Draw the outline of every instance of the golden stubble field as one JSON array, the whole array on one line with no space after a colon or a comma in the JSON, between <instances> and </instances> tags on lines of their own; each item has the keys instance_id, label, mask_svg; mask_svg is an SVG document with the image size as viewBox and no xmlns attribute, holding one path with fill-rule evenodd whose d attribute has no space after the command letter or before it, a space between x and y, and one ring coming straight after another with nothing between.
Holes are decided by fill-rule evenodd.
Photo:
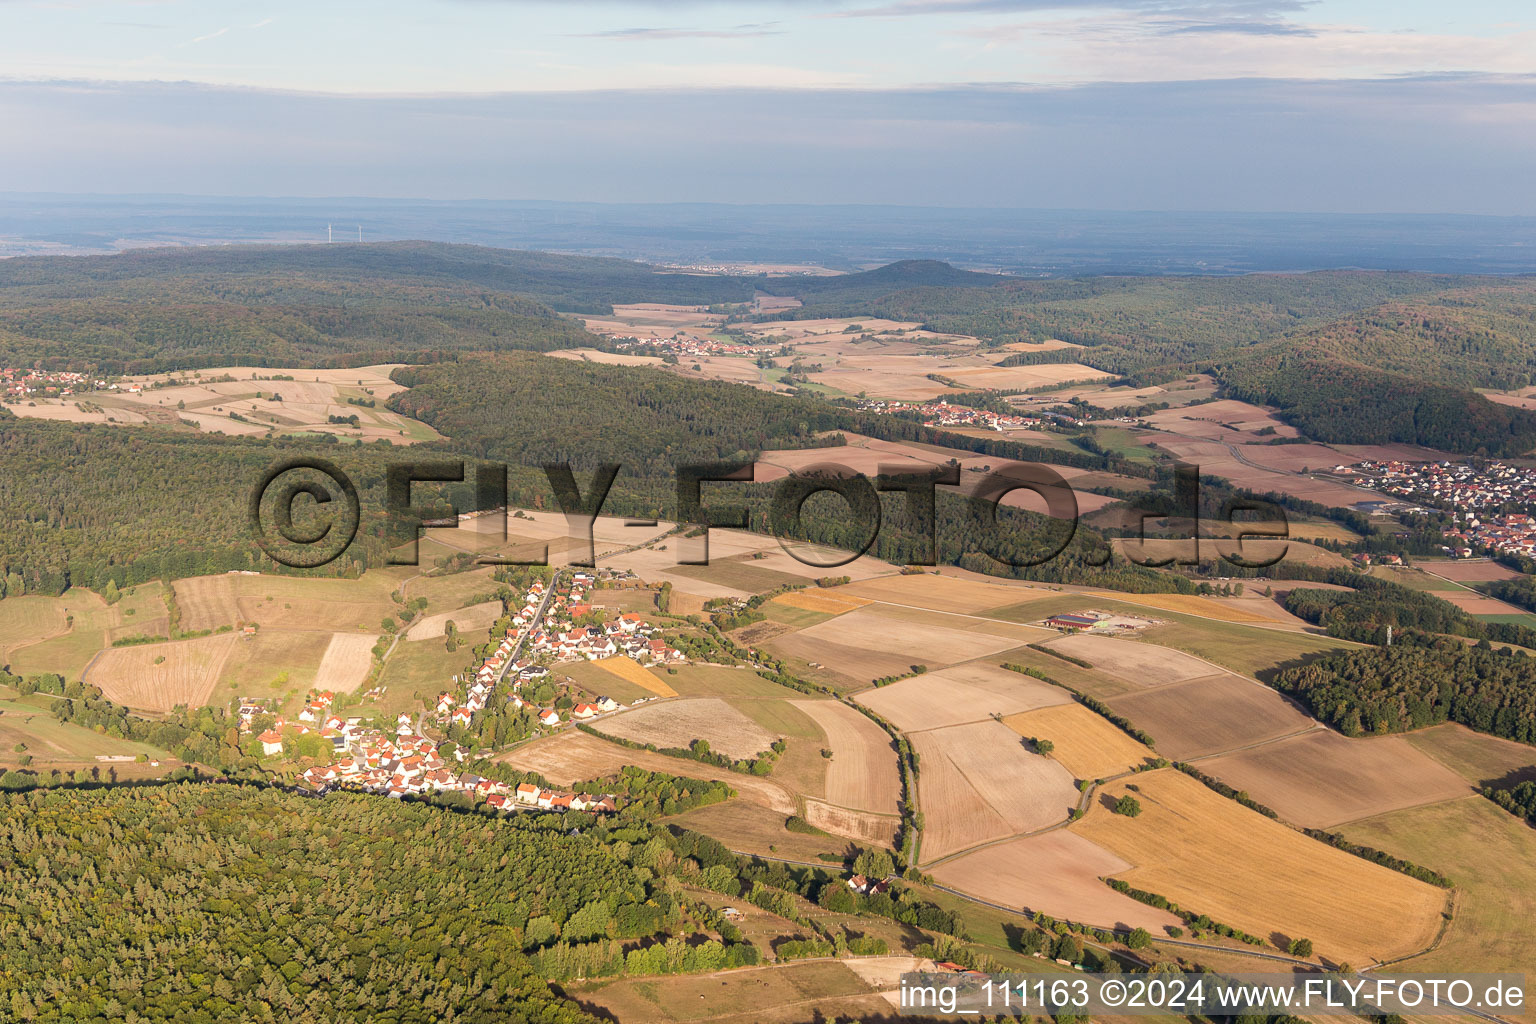
<instances>
[{"instance_id":1,"label":"golden stubble field","mask_svg":"<svg viewBox=\"0 0 1536 1024\"><path fill-rule=\"evenodd\" d=\"M1295 938L1311 938L1319 957L1359 967L1413 953L1428 946L1437 933L1448 896L1444 891L1325 845L1222 796L1174 769L1161 769L1110 783L1099 791L1086 816L1070 829L1135 866L1116 875L1134 886L1166 896L1183 907L1254 934L1282 948ZM1125 794L1136 797L1143 809L1136 817L1113 813L1108 807Z\"/></svg>"},{"instance_id":2,"label":"golden stubble field","mask_svg":"<svg viewBox=\"0 0 1536 1024\"><path fill-rule=\"evenodd\" d=\"M197 707L206 703L238 640L234 634L228 633L196 639L169 643L112 648L101 652L86 672L84 682L100 687L105 696L117 703L144 710L167 711L178 705Z\"/></svg>"},{"instance_id":3,"label":"golden stubble field","mask_svg":"<svg viewBox=\"0 0 1536 1024\"><path fill-rule=\"evenodd\" d=\"M1006 715L1071 702L1072 698L1065 689L979 660L927 673L859 693L855 699L904 731L913 732L988 719L995 714Z\"/></svg>"},{"instance_id":4,"label":"golden stubble field","mask_svg":"<svg viewBox=\"0 0 1536 1024\"><path fill-rule=\"evenodd\" d=\"M837 806L884 814L898 814L901 785L893 742L888 734L871 720L841 702L821 700L793 700L791 704L811 717L823 732L833 756L828 765L824 786L826 802Z\"/></svg>"},{"instance_id":5,"label":"golden stubble field","mask_svg":"<svg viewBox=\"0 0 1536 1024\"><path fill-rule=\"evenodd\" d=\"M1063 829L988 846L931 868L931 873L941 884L1031 913L1037 912L1103 927L1145 928L1157 936L1167 928L1183 924L1174 914L1143 904L1110 888L1101 880L1130 870L1133 865L1072 831Z\"/></svg>"},{"instance_id":6,"label":"golden stubble field","mask_svg":"<svg viewBox=\"0 0 1536 1024\"><path fill-rule=\"evenodd\" d=\"M988 841L1041 829L1066 819L1079 795L1070 773L1060 763L1027 750L1021 738L1004 724L990 720L911 734L910 739L919 757L918 803L924 818L921 855L925 864Z\"/></svg>"},{"instance_id":7,"label":"golden stubble field","mask_svg":"<svg viewBox=\"0 0 1536 1024\"><path fill-rule=\"evenodd\" d=\"M1286 820L1302 826L1328 828L1342 823L1403 808L1466 796L1473 791L1467 781L1399 736L1348 738L1325 728L1317 730L1198 763L1201 770L1242 791L1278 812Z\"/></svg>"},{"instance_id":8,"label":"golden stubble field","mask_svg":"<svg viewBox=\"0 0 1536 1024\"><path fill-rule=\"evenodd\" d=\"M1058 761L1078 780L1090 780L1118 775L1146 763L1156 756L1152 750L1131 737L1096 713L1075 702L1056 705L1005 717L1003 723L1023 737L1050 741L1054 747L1049 756Z\"/></svg>"}]
</instances>

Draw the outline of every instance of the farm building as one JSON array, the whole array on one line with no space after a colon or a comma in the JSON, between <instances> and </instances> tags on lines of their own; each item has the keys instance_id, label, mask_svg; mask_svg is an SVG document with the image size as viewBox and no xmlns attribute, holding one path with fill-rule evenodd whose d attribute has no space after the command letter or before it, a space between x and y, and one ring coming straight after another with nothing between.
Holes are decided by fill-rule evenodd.
<instances>
[{"instance_id":1,"label":"farm building","mask_svg":"<svg viewBox=\"0 0 1536 1024\"><path fill-rule=\"evenodd\" d=\"M1051 617L1045 620L1045 625L1049 627L1064 630L1086 630L1091 629L1098 625L1106 617L1097 613L1063 613Z\"/></svg>"}]
</instances>

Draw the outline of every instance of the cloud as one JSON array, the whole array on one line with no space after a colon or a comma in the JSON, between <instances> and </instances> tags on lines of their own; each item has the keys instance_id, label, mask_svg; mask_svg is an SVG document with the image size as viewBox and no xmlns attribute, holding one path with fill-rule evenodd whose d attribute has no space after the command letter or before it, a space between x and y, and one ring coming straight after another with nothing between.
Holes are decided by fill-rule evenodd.
<instances>
[{"instance_id":1,"label":"cloud","mask_svg":"<svg viewBox=\"0 0 1536 1024\"><path fill-rule=\"evenodd\" d=\"M200 43L220 37L228 33L232 28L227 26L203 35L199 36L187 41L184 45L191 45Z\"/></svg>"},{"instance_id":2,"label":"cloud","mask_svg":"<svg viewBox=\"0 0 1536 1024\"><path fill-rule=\"evenodd\" d=\"M1261 36L1291 36L1314 37L1318 34L1314 29L1304 26L1279 22L1257 21L1222 21L1216 22L1194 23L1170 26L1164 30L1165 34L1173 35L1209 33L1230 33Z\"/></svg>"},{"instance_id":3,"label":"cloud","mask_svg":"<svg viewBox=\"0 0 1536 1024\"><path fill-rule=\"evenodd\" d=\"M14 142L6 188L29 191L551 199L599 202L839 203L1143 210L1218 210L1536 214L1536 138L1527 129L1536 107L1536 75L1438 75L1375 81L1236 79L1046 87L1007 85L917 89L717 88L397 97L324 95L160 83L0 83L0 117Z\"/></svg>"},{"instance_id":4,"label":"cloud","mask_svg":"<svg viewBox=\"0 0 1536 1024\"><path fill-rule=\"evenodd\" d=\"M783 30L776 28L778 21L769 23L741 25L727 29L697 29L640 27L592 32L567 34L572 38L639 40L670 40L691 38L714 39L750 38L784 34Z\"/></svg>"},{"instance_id":5,"label":"cloud","mask_svg":"<svg viewBox=\"0 0 1536 1024\"><path fill-rule=\"evenodd\" d=\"M1089 12L1110 10L1170 14L1199 12L1208 16L1272 16L1289 12L1299 12L1311 6L1313 0L1214 0L1180 3L1173 0L898 0L898 2L838 12L833 17L893 17L935 15L1039 13L1069 11Z\"/></svg>"}]
</instances>

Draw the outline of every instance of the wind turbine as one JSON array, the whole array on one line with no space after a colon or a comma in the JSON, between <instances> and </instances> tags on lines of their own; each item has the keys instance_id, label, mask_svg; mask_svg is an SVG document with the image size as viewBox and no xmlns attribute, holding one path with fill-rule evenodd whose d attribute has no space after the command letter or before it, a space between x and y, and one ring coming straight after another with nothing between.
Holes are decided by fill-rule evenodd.
<instances>
[{"instance_id":1,"label":"wind turbine","mask_svg":"<svg viewBox=\"0 0 1536 1024\"><path fill-rule=\"evenodd\" d=\"M332 234L332 225L328 223L327 230L327 240L329 245L333 241Z\"/></svg>"}]
</instances>

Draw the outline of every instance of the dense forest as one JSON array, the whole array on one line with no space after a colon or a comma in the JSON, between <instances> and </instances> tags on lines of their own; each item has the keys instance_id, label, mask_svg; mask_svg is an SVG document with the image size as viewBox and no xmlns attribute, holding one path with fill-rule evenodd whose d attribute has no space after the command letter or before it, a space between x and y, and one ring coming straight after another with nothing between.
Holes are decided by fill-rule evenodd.
<instances>
[{"instance_id":1,"label":"dense forest","mask_svg":"<svg viewBox=\"0 0 1536 1024\"><path fill-rule=\"evenodd\" d=\"M308 442L261 441L133 427L94 426L12 418L0 412L0 579L1 593L59 593L70 583L100 590L110 578L120 587L156 578L170 579L258 566L272 570L251 538L246 504L267 468L284 458L319 454L343 467L359 487L364 523L349 553L325 572L344 575L384 561L385 466L400 453L388 445L349 446Z\"/></svg>"},{"instance_id":2,"label":"dense forest","mask_svg":"<svg viewBox=\"0 0 1536 1024\"><path fill-rule=\"evenodd\" d=\"M1409 633L1394 639L1393 647L1377 647L1334 654L1305 665L1282 670L1274 681L1276 688L1306 703L1316 717L1351 737L1413 730L1451 720L1476 730L1527 743L1536 743L1536 660L1512 649L1495 650L1485 641L1474 646L1456 638Z\"/></svg>"},{"instance_id":3,"label":"dense forest","mask_svg":"<svg viewBox=\"0 0 1536 1024\"><path fill-rule=\"evenodd\" d=\"M98 791L50 790L0 797L0 857L8 866L7 897L0 909L0 949L11 1020L54 1021L142 1019L146 1021L349 1020L578 1022L591 1019L551 993L525 954L534 920L578 926L587 934L650 935L663 923L638 871L595 843L348 793L316 801L263 789L186 784Z\"/></svg>"},{"instance_id":4,"label":"dense forest","mask_svg":"<svg viewBox=\"0 0 1536 1024\"><path fill-rule=\"evenodd\" d=\"M813 936L773 947L780 958L885 952L885 946L842 924L817 922L798 910L797 896L843 913L882 916L937 935L925 936L986 968L994 962L950 940L964 935L962 920L897 882L888 893L855 897L836 871L794 869L734 855L717 841L625 810L614 821L583 813L497 815L486 806L442 805L339 792L315 800L259 784L180 783L101 787L85 784L0 792L0 858L7 866L7 891L0 903L0 974L8 979L0 1016L46 1024L89 1021L326 1022L528 1021L537 1024L577 1024L595 1019L549 989L547 980L702 972L755 964L762 954L733 924L684 886L711 890L782 916ZM851 864L883 877L894 869L888 852L860 851ZM615 786L651 792L658 776L626 770ZM1020 935L1038 947L1046 936L1026 927Z\"/></svg>"},{"instance_id":5,"label":"dense forest","mask_svg":"<svg viewBox=\"0 0 1536 1024\"><path fill-rule=\"evenodd\" d=\"M109 257L16 259L0 263L0 366L34 366L115 374L230 365L329 367L393 361L427 361L452 351L548 350L601 343L574 321L553 312L609 312L614 302L671 301L698 303L751 300L753 289L745 280L670 273L628 261L423 243L385 243L364 245L261 246L140 250Z\"/></svg>"}]
</instances>

